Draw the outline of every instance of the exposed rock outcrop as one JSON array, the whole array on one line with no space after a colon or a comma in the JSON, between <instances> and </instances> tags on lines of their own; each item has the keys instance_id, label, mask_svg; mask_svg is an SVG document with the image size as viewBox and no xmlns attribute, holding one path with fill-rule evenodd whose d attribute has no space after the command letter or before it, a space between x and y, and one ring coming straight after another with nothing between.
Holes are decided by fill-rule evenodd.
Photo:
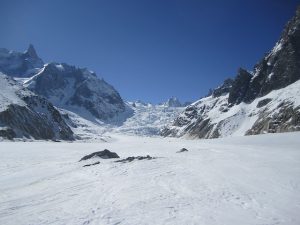
<instances>
[{"instance_id":1,"label":"exposed rock outcrop","mask_svg":"<svg viewBox=\"0 0 300 225\"><path fill-rule=\"evenodd\" d=\"M79 161L88 160L88 159L97 158L107 159L114 158L120 158L117 154L117 153L109 151L110 150L105 149L105 150L92 153L81 158Z\"/></svg>"}]
</instances>

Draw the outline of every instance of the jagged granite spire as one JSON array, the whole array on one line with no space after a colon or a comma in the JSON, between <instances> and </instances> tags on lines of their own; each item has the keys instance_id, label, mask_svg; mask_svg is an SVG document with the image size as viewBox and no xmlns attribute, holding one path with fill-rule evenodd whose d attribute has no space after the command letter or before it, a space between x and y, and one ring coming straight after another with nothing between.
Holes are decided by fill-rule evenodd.
<instances>
[{"instance_id":1,"label":"jagged granite spire","mask_svg":"<svg viewBox=\"0 0 300 225\"><path fill-rule=\"evenodd\" d=\"M244 98L247 92L252 75L246 70L242 68L239 68L238 73L232 84L232 87L231 87L229 92L228 103L233 104L238 104L243 101Z\"/></svg>"},{"instance_id":2,"label":"jagged granite spire","mask_svg":"<svg viewBox=\"0 0 300 225\"><path fill-rule=\"evenodd\" d=\"M37 73L42 67L43 69L44 64L43 60L40 58L38 56L35 49L31 43L25 52L8 51L7 49L1 49L2 53L1 55L0 53L0 72L2 72L7 75L14 77L30 77Z\"/></svg>"},{"instance_id":3,"label":"jagged granite spire","mask_svg":"<svg viewBox=\"0 0 300 225\"><path fill-rule=\"evenodd\" d=\"M38 59L39 58L33 45L31 43L28 48L25 52L25 54L26 56L31 58Z\"/></svg>"}]
</instances>

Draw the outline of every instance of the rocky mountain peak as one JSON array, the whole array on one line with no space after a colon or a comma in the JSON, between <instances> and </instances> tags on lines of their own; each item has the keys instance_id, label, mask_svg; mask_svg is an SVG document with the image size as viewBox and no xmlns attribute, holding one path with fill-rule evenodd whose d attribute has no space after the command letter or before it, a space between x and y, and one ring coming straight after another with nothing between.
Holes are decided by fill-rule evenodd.
<instances>
[{"instance_id":1,"label":"rocky mountain peak","mask_svg":"<svg viewBox=\"0 0 300 225\"><path fill-rule=\"evenodd\" d=\"M230 78L229 78L225 80L222 85L221 85L213 90L210 90L209 95L209 96L212 95L214 97L218 97L224 94L227 94L230 90L232 86L233 80Z\"/></svg>"},{"instance_id":2,"label":"rocky mountain peak","mask_svg":"<svg viewBox=\"0 0 300 225\"><path fill-rule=\"evenodd\" d=\"M25 52L24 55L26 56L34 59L38 59L39 58L33 45L31 43L28 48Z\"/></svg>"},{"instance_id":3,"label":"rocky mountain peak","mask_svg":"<svg viewBox=\"0 0 300 225\"><path fill-rule=\"evenodd\" d=\"M248 71L242 68L239 68L237 75L235 79L232 84L232 86L229 93L228 103L233 104L238 104L243 101L244 98L247 92L250 80L251 80L252 76Z\"/></svg>"},{"instance_id":4,"label":"rocky mountain peak","mask_svg":"<svg viewBox=\"0 0 300 225\"><path fill-rule=\"evenodd\" d=\"M179 100L179 99L173 96L170 98L164 103L162 105L169 107L181 107L182 105L182 104Z\"/></svg>"},{"instance_id":5,"label":"rocky mountain peak","mask_svg":"<svg viewBox=\"0 0 300 225\"><path fill-rule=\"evenodd\" d=\"M263 96L274 90L280 89L285 87L291 84L300 79L300 8L298 8L295 16L288 22L283 31L281 37L272 50L255 66L254 71L255 71L250 83L248 90L243 101L248 103L254 100L255 98Z\"/></svg>"},{"instance_id":6,"label":"rocky mountain peak","mask_svg":"<svg viewBox=\"0 0 300 225\"><path fill-rule=\"evenodd\" d=\"M42 68L44 64L43 60L39 58L33 46L34 45L29 45L28 49L24 52L9 51L6 49L0 49L0 72L2 72L7 75L15 77L30 77L35 74Z\"/></svg>"}]
</instances>

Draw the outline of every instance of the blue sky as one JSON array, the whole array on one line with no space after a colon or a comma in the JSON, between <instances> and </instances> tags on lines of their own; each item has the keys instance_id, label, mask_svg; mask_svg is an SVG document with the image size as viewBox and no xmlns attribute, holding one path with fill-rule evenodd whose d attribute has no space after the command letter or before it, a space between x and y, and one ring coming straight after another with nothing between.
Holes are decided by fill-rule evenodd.
<instances>
[{"instance_id":1,"label":"blue sky","mask_svg":"<svg viewBox=\"0 0 300 225\"><path fill-rule=\"evenodd\" d=\"M24 51L30 43L34 45L39 55L46 62L54 61L63 62L80 67L86 67L94 71L115 87L124 99L131 100L139 99L156 103L164 100L172 96L176 96L183 101L195 100L206 94L209 88L217 87L226 77L234 77L236 72L239 67L250 69L273 47L286 23L294 14L297 5L300 1L288 0L196 0L113 0L99 1L85 0L47 0L0 0L0 47L5 47L12 50Z\"/></svg>"}]
</instances>

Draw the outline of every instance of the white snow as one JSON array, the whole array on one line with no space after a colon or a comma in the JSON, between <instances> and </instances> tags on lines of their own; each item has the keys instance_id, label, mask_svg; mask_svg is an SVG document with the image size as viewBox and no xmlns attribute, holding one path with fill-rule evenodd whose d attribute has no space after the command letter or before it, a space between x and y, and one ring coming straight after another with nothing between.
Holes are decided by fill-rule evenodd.
<instances>
[{"instance_id":1,"label":"white snow","mask_svg":"<svg viewBox=\"0 0 300 225\"><path fill-rule=\"evenodd\" d=\"M165 126L173 121L184 109L184 107L170 107L166 105L157 105L147 104L136 102L129 102L128 105L133 111L133 115L128 117L121 125L114 128L114 132L123 133L137 135L147 135L145 136L159 135L160 130ZM133 103L136 106L134 108L132 105Z\"/></svg>"},{"instance_id":2,"label":"white snow","mask_svg":"<svg viewBox=\"0 0 300 225\"><path fill-rule=\"evenodd\" d=\"M58 70L63 71L64 69L63 65L61 64L57 64L55 65Z\"/></svg>"},{"instance_id":3,"label":"white snow","mask_svg":"<svg viewBox=\"0 0 300 225\"><path fill-rule=\"evenodd\" d=\"M126 108L125 112L119 114L108 122L104 122L97 119L92 115L87 112L82 111L79 107L75 107L71 108L71 111L63 109L59 109L62 114L67 114L70 119L67 121L76 135L80 137L81 141L104 140L106 141L111 139L111 134L120 134L144 136L155 136L159 135L162 128L173 121L184 109L184 107L169 107L162 105L153 105L149 103L133 102L126 102Z\"/></svg>"},{"instance_id":4,"label":"white snow","mask_svg":"<svg viewBox=\"0 0 300 225\"><path fill-rule=\"evenodd\" d=\"M25 106L27 104L22 100L21 100L19 96L18 97L17 92L27 92L22 90L22 86L17 84L16 82L2 73L0 71L0 91L1 89L0 96L0 111L2 111L6 109L10 104L13 104Z\"/></svg>"},{"instance_id":5,"label":"white snow","mask_svg":"<svg viewBox=\"0 0 300 225\"><path fill-rule=\"evenodd\" d=\"M267 78L269 80L271 80L272 76L273 78L274 72L273 72L269 74Z\"/></svg>"},{"instance_id":6,"label":"white snow","mask_svg":"<svg viewBox=\"0 0 300 225\"><path fill-rule=\"evenodd\" d=\"M274 55L275 54L282 49L282 40L281 40L279 41L278 41L274 47L271 52L271 55Z\"/></svg>"},{"instance_id":7,"label":"white snow","mask_svg":"<svg viewBox=\"0 0 300 225\"><path fill-rule=\"evenodd\" d=\"M229 107L227 106L228 98L229 94L225 95L215 98L211 96L203 98L199 100L192 104L195 108L196 106L198 112L201 112L201 116L205 119L209 118L211 120L211 124L217 125L218 123L222 122L222 126L220 128L220 137L235 136L244 136L247 131L251 128L258 118L261 113L265 113L268 117L272 117L280 109L279 105L285 102L290 102L294 108L300 105L300 81L296 81L296 82L284 88L277 90L275 90L264 96L256 99L249 104L243 103ZM194 121L190 121L187 125L180 127L170 125L169 128L176 130L177 136L182 136L185 132L185 128L190 125ZM258 108L257 106L258 102L268 98L272 100L266 105L262 107ZM179 115L184 119L186 118L185 112ZM222 109L228 109L225 111Z\"/></svg>"},{"instance_id":8,"label":"white snow","mask_svg":"<svg viewBox=\"0 0 300 225\"><path fill-rule=\"evenodd\" d=\"M77 225L88 224L93 225L106 224L134 225L153 224L158 225L162 224L239 225L270 225L276 224L291 225L300 224L299 212L300 208L300 132L276 134L208 140L193 140L123 136L115 136L110 143L77 143L29 142L25 144L21 142L0 142L0 224L10 225L31 224L68 224ZM135 161L128 163L115 163L113 159L101 160L99 165L88 167L81 167L85 164L98 161L94 159L87 162L77 162L80 158L87 154L105 148L118 153L121 158L148 154L157 158L153 160ZM174 153L183 147L188 148L188 152Z\"/></svg>"}]
</instances>

